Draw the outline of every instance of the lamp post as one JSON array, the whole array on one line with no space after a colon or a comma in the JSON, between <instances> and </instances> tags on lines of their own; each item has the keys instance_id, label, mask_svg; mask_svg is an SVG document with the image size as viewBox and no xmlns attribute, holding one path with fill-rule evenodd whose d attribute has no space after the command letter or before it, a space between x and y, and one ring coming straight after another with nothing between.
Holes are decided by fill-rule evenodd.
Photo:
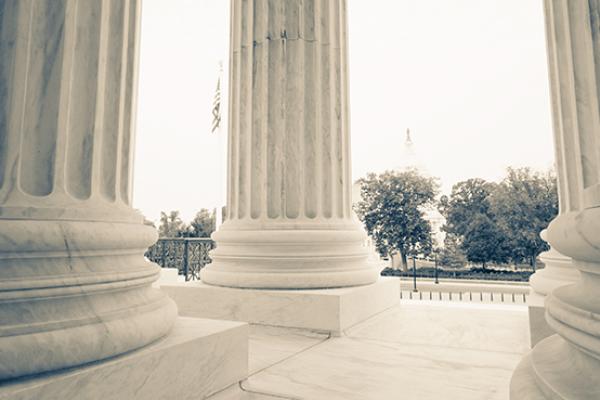
<instances>
[{"instance_id":1,"label":"lamp post","mask_svg":"<svg viewBox=\"0 0 600 400\"><path fill-rule=\"evenodd\" d=\"M417 284L416 267L416 258L414 255L412 259L413 263L413 292L418 292L417 288Z\"/></svg>"},{"instance_id":2,"label":"lamp post","mask_svg":"<svg viewBox=\"0 0 600 400\"><path fill-rule=\"evenodd\" d=\"M435 279L434 283L437 284L439 284L438 277L438 271L437 256L434 256L434 273Z\"/></svg>"}]
</instances>

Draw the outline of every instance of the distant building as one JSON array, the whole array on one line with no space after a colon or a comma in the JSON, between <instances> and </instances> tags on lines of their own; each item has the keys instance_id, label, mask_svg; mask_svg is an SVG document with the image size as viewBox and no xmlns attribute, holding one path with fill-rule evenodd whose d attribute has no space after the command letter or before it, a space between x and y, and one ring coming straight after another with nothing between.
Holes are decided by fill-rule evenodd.
<instances>
[{"instance_id":1,"label":"distant building","mask_svg":"<svg viewBox=\"0 0 600 400\"><path fill-rule=\"evenodd\" d=\"M399 152L399 157L400 164L393 168L394 171L402 172L411 169L417 169L422 175L431 176L428 170L423 162L421 157L419 157L409 129L407 129L405 140ZM420 210L424 212L424 218L431 224L432 237L434 247L444 247L445 232L441 229L446 221L444 217L436 207L424 207ZM353 204L357 204L361 199L361 189L358 181L353 184L352 193ZM392 266L396 267L399 262L399 258L393 257Z\"/></svg>"}]
</instances>

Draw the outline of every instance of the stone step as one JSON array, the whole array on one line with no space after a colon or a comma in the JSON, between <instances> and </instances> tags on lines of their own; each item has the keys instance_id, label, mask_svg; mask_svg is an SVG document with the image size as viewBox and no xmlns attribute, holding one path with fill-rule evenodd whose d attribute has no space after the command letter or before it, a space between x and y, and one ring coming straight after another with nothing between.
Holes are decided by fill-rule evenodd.
<instances>
[{"instance_id":1,"label":"stone step","mask_svg":"<svg viewBox=\"0 0 600 400\"><path fill-rule=\"evenodd\" d=\"M167 285L161 287L177 304L180 315L240 321L256 324L307 329L329 333L335 336L341 335L344 330L364 320L397 304L400 299L398 280L394 278L380 278L377 282L369 285L342 288L324 289L280 290L242 289L213 286L198 282L190 282Z\"/></svg>"},{"instance_id":2,"label":"stone step","mask_svg":"<svg viewBox=\"0 0 600 400\"><path fill-rule=\"evenodd\" d=\"M248 325L244 323L194 318L179 317L173 329L168 336L141 349L116 357L82 366L16 380L0 382L0 399L5 400L48 399L87 399L117 400L134 399L155 400L162 399L203 399L218 391L244 379L248 376Z\"/></svg>"}]
</instances>

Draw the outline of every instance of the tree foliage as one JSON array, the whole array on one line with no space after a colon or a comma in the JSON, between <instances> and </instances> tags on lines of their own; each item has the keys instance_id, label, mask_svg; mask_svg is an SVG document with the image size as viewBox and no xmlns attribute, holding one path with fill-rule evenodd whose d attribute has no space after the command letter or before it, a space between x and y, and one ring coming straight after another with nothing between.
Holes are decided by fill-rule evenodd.
<instances>
[{"instance_id":1,"label":"tree foliage","mask_svg":"<svg viewBox=\"0 0 600 400\"><path fill-rule=\"evenodd\" d=\"M192 221L187 225L180 217L179 211L161 212L160 223L158 230L159 232L159 237L164 238L191 237L209 237L215 229L216 222L215 217L215 213L203 208L197 213Z\"/></svg>"},{"instance_id":2,"label":"tree foliage","mask_svg":"<svg viewBox=\"0 0 600 400\"><path fill-rule=\"evenodd\" d=\"M534 265L536 257L547 248L547 244L538 235L557 214L558 206L556 180L553 174L534 172L528 168L508 168L506 178L499 184L491 183L478 178L467 180L454 185L450 197L442 196L439 207L441 212L446 218L446 224L443 229L450 235L456 238L457 247L470 262L485 264L489 262L502 263L510 261L517 263L525 260Z\"/></svg>"},{"instance_id":3,"label":"tree foliage","mask_svg":"<svg viewBox=\"0 0 600 400\"><path fill-rule=\"evenodd\" d=\"M215 230L215 213L203 208L199 211L191 222L188 228L188 237L209 237Z\"/></svg>"},{"instance_id":4,"label":"tree foliage","mask_svg":"<svg viewBox=\"0 0 600 400\"><path fill-rule=\"evenodd\" d=\"M436 255L438 262L442 265L456 268L464 266L467 260L465 255L460 246L461 238L454 234L450 233L446 233L444 241L443 247L436 249Z\"/></svg>"},{"instance_id":5,"label":"tree foliage","mask_svg":"<svg viewBox=\"0 0 600 400\"><path fill-rule=\"evenodd\" d=\"M528 168L509 168L506 177L500 184L492 197L491 206L493 213L498 216L498 225L503 232L510 244L510 258L515 262L526 261L535 267L535 261L539 253L548 249L548 245L540 238L539 233L549 225L550 221L558 214L558 200L556 178L552 172L545 173L535 172Z\"/></svg>"},{"instance_id":6,"label":"tree foliage","mask_svg":"<svg viewBox=\"0 0 600 400\"><path fill-rule=\"evenodd\" d=\"M167 215L167 213L161 211L160 222L158 232L159 230L159 237L163 238L178 237L182 237L186 231L186 227L184 223L181 219L178 211L170 211Z\"/></svg>"},{"instance_id":7,"label":"tree foliage","mask_svg":"<svg viewBox=\"0 0 600 400\"><path fill-rule=\"evenodd\" d=\"M446 224L443 229L450 236L456 238L458 248L469 262L481 263L484 268L488 262L503 262L507 260L506 241L496 222L496 218L491 209L491 199L498 185L479 178L473 178L458 183L453 186L450 197L442 196L439 207L440 211L446 218Z\"/></svg>"},{"instance_id":8,"label":"tree foliage","mask_svg":"<svg viewBox=\"0 0 600 400\"><path fill-rule=\"evenodd\" d=\"M481 263L484 269L488 262L502 263L508 261L507 241L506 237L499 227L493 215L489 214L480 213L474 215L469 221L463 239L462 248L468 261L475 263Z\"/></svg>"},{"instance_id":9,"label":"tree foliage","mask_svg":"<svg viewBox=\"0 0 600 400\"><path fill-rule=\"evenodd\" d=\"M360 179L362 200L356 205L356 211L368 232L373 238L379 253L383 256L390 255L396 251L401 253L403 266L406 266L406 257L410 255L429 254L432 249L431 227L429 223L424 217L423 207L432 206L438 190L438 182L433 178L423 177L416 169L400 172L387 171L379 175L370 174L365 178Z\"/></svg>"},{"instance_id":10,"label":"tree foliage","mask_svg":"<svg viewBox=\"0 0 600 400\"><path fill-rule=\"evenodd\" d=\"M478 215L490 216L490 197L497 185L478 178L473 178L458 183L453 186L451 194L449 198L445 195L440 198L439 210L446 219L446 226L444 230L458 235L459 236L464 236L468 229L472 218Z\"/></svg>"}]
</instances>

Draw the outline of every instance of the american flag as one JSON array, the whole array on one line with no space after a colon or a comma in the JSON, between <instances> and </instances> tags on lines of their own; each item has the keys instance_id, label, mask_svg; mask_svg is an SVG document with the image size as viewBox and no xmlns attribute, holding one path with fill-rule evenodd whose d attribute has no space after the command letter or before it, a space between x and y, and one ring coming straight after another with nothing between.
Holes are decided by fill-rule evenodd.
<instances>
[{"instance_id":1,"label":"american flag","mask_svg":"<svg viewBox=\"0 0 600 400\"><path fill-rule=\"evenodd\" d=\"M212 115L213 115L212 128L211 133L215 132L219 128L221 120L220 104L221 104L220 81L220 77L219 77L213 102Z\"/></svg>"}]
</instances>

